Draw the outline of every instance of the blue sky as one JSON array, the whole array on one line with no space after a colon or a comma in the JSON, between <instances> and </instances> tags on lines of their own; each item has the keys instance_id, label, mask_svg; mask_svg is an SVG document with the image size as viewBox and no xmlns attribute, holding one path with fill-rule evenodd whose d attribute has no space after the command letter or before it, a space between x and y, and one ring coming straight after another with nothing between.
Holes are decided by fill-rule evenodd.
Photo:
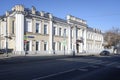
<instances>
[{"instance_id":1,"label":"blue sky","mask_svg":"<svg viewBox=\"0 0 120 80\"><path fill-rule=\"evenodd\" d=\"M30 6L35 6L38 11L45 11L51 13L56 16L61 18L65 19L67 14L71 14L72 15L83 19L87 21L87 24L91 27L101 29L102 31L106 31L112 28L113 27L120 27L120 0L0 0L0 15L4 14L6 10L10 11L12 7L17 4L23 4L25 7L30 8L32 7Z\"/></svg>"}]
</instances>

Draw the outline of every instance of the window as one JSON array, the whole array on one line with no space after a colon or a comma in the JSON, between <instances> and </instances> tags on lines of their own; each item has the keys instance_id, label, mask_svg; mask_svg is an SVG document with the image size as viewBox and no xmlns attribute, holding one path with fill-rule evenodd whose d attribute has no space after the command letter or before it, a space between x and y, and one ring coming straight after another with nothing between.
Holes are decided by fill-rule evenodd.
<instances>
[{"instance_id":1,"label":"window","mask_svg":"<svg viewBox=\"0 0 120 80\"><path fill-rule=\"evenodd\" d=\"M36 33L40 33L40 24L38 23L36 23Z\"/></svg>"},{"instance_id":2,"label":"window","mask_svg":"<svg viewBox=\"0 0 120 80\"><path fill-rule=\"evenodd\" d=\"M63 36L66 37L66 29L64 29L64 31Z\"/></svg>"},{"instance_id":3,"label":"window","mask_svg":"<svg viewBox=\"0 0 120 80\"><path fill-rule=\"evenodd\" d=\"M71 28L71 32L73 38L73 30Z\"/></svg>"},{"instance_id":4,"label":"window","mask_svg":"<svg viewBox=\"0 0 120 80\"><path fill-rule=\"evenodd\" d=\"M53 27L53 35L57 34L56 33L56 27Z\"/></svg>"},{"instance_id":5,"label":"window","mask_svg":"<svg viewBox=\"0 0 120 80\"><path fill-rule=\"evenodd\" d=\"M30 48L30 43L31 42L27 41L26 46L26 51L29 51L30 50L29 46Z\"/></svg>"},{"instance_id":6,"label":"window","mask_svg":"<svg viewBox=\"0 0 120 80\"><path fill-rule=\"evenodd\" d=\"M37 40L36 45L36 51L40 50L39 49L39 42Z\"/></svg>"},{"instance_id":7,"label":"window","mask_svg":"<svg viewBox=\"0 0 120 80\"><path fill-rule=\"evenodd\" d=\"M47 25L45 23L44 28L44 34L47 34Z\"/></svg>"},{"instance_id":8,"label":"window","mask_svg":"<svg viewBox=\"0 0 120 80\"><path fill-rule=\"evenodd\" d=\"M54 41L53 43L53 50L55 50L55 47L56 43Z\"/></svg>"},{"instance_id":9,"label":"window","mask_svg":"<svg viewBox=\"0 0 120 80\"><path fill-rule=\"evenodd\" d=\"M90 39L90 34L89 32L88 38Z\"/></svg>"},{"instance_id":10,"label":"window","mask_svg":"<svg viewBox=\"0 0 120 80\"><path fill-rule=\"evenodd\" d=\"M59 28L59 36L61 36L61 28Z\"/></svg>"},{"instance_id":11,"label":"window","mask_svg":"<svg viewBox=\"0 0 120 80\"><path fill-rule=\"evenodd\" d=\"M59 42L59 50L61 50L61 42Z\"/></svg>"},{"instance_id":12,"label":"window","mask_svg":"<svg viewBox=\"0 0 120 80\"><path fill-rule=\"evenodd\" d=\"M48 50L47 49L47 42L44 42L44 51Z\"/></svg>"},{"instance_id":13,"label":"window","mask_svg":"<svg viewBox=\"0 0 120 80\"><path fill-rule=\"evenodd\" d=\"M12 21L12 34L14 34L14 21Z\"/></svg>"},{"instance_id":14,"label":"window","mask_svg":"<svg viewBox=\"0 0 120 80\"><path fill-rule=\"evenodd\" d=\"M32 32L32 26L31 21L26 21L26 27L25 31L28 32Z\"/></svg>"},{"instance_id":15,"label":"window","mask_svg":"<svg viewBox=\"0 0 120 80\"><path fill-rule=\"evenodd\" d=\"M76 38L78 38L78 28L76 31Z\"/></svg>"}]
</instances>

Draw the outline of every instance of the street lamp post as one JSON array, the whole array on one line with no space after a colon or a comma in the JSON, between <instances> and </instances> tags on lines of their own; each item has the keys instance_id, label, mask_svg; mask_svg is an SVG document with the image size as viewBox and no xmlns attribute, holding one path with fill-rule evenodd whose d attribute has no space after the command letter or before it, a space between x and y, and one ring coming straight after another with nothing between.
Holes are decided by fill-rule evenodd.
<instances>
[{"instance_id":1,"label":"street lamp post","mask_svg":"<svg viewBox=\"0 0 120 80\"><path fill-rule=\"evenodd\" d=\"M6 43L6 54L8 58L8 34L7 21L7 17L6 19L6 36L5 37L6 41L5 39Z\"/></svg>"},{"instance_id":2,"label":"street lamp post","mask_svg":"<svg viewBox=\"0 0 120 80\"><path fill-rule=\"evenodd\" d=\"M6 54L8 58L8 36L6 35L5 37L6 41L5 39L6 43Z\"/></svg>"},{"instance_id":3,"label":"street lamp post","mask_svg":"<svg viewBox=\"0 0 120 80\"><path fill-rule=\"evenodd\" d=\"M65 54L65 44L64 46L64 56Z\"/></svg>"}]
</instances>

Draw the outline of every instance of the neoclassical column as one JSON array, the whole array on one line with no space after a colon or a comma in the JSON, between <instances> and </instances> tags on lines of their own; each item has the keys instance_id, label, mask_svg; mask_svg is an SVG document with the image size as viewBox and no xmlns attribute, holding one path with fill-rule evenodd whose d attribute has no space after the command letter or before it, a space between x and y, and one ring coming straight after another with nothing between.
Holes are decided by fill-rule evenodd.
<instances>
[{"instance_id":1,"label":"neoclassical column","mask_svg":"<svg viewBox=\"0 0 120 80\"><path fill-rule=\"evenodd\" d=\"M72 26L70 22L70 15L67 15L67 23L69 24L68 31L68 53L71 54L72 54L72 27L71 29Z\"/></svg>"},{"instance_id":2,"label":"neoclassical column","mask_svg":"<svg viewBox=\"0 0 120 80\"><path fill-rule=\"evenodd\" d=\"M83 50L86 51L86 29L83 30L83 35L84 45Z\"/></svg>"},{"instance_id":3,"label":"neoclassical column","mask_svg":"<svg viewBox=\"0 0 120 80\"><path fill-rule=\"evenodd\" d=\"M3 36L7 36L7 31L6 33L7 29L7 22L6 21L2 21L3 31L4 29ZM6 46L7 38L5 38L4 43L3 49L4 48L8 47Z\"/></svg>"},{"instance_id":4,"label":"neoclassical column","mask_svg":"<svg viewBox=\"0 0 120 80\"><path fill-rule=\"evenodd\" d=\"M74 26L74 32L73 30L74 34L74 48L73 48L75 52L76 54L77 52L77 46L76 48L77 42L76 44L77 36L77 28L78 27Z\"/></svg>"},{"instance_id":5,"label":"neoclassical column","mask_svg":"<svg viewBox=\"0 0 120 80\"><path fill-rule=\"evenodd\" d=\"M49 14L50 21L49 22L50 26L49 31L49 53L52 54L53 54L53 31L52 33L53 28L53 24L52 17L53 19L52 14Z\"/></svg>"},{"instance_id":6,"label":"neoclassical column","mask_svg":"<svg viewBox=\"0 0 120 80\"><path fill-rule=\"evenodd\" d=\"M16 20L15 18L16 25L15 23L16 27L16 40L15 38L16 42L16 51L20 52L25 50L23 49L24 47L24 40L23 42L24 38L24 15L20 13L19 13L15 15Z\"/></svg>"},{"instance_id":7,"label":"neoclassical column","mask_svg":"<svg viewBox=\"0 0 120 80\"><path fill-rule=\"evenodd\" d=\"M15 23L16 29L15 27L16 32L15 36L16 36L15 42L16 50L17 52L15 53L21 54L22 54L22 53L24 50L24 13L23 15L24 7L21 5L17 5L15 6L16 12L15 17L15 21L16 25Z\"/></svg>"},{"instance_id":8,"label":"neoclassical column","mask_svg":"<svg viewBox=\"0 0 120 80\"><path fill-rule=\"evenodd\" d=\"M93 50L94 54L96 50L95 40L96 42L96 35L97 34L93 33L94 38L93 41Z\"/></svg>"},{"instance_id":9,"label":"neoclassical column","mask_svg":"<svg viewBox=\"0 0 120 80\"><path fill-rule=\"evenodd\" d=\"M68 53L71 54L72 52L72 37L71 30L71 26L69 26L68 31Z\"/></svg>"},{"instance_id":10,"label":"neoclassical column","mask_svg":"<svg viewBox=\"0 0 120 80\"><path fill-rule=\"evenodd\" d=\"M80 35L81 33L80 38L82 41L83 39L83 29L81 27L80 31ZM81 42L80 45L80 52L84 51L83 50L83 42Z\"/></svg>"}]
</instances>

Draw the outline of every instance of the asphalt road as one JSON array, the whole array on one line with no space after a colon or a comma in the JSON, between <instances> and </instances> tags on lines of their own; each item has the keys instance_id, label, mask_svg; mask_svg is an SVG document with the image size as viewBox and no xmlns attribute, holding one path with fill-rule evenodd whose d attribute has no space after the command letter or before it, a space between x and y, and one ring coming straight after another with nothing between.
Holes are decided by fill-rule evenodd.
<instances>
[{"instance_id":1,"label":"asphalt road","mask_svg":"<svg viewBox=\"0 0 120 80\"><path fill-rule=\"evenodd\" d=\"M80 57L76 57L58 58L46 60L37 60L28 62L12 63L0 64L0 80L120 80L119 73L120 75L120 56L118 55L114 55L116 56L104 56L98 57L92 56Z\"/></svg>"}]
</instances>

